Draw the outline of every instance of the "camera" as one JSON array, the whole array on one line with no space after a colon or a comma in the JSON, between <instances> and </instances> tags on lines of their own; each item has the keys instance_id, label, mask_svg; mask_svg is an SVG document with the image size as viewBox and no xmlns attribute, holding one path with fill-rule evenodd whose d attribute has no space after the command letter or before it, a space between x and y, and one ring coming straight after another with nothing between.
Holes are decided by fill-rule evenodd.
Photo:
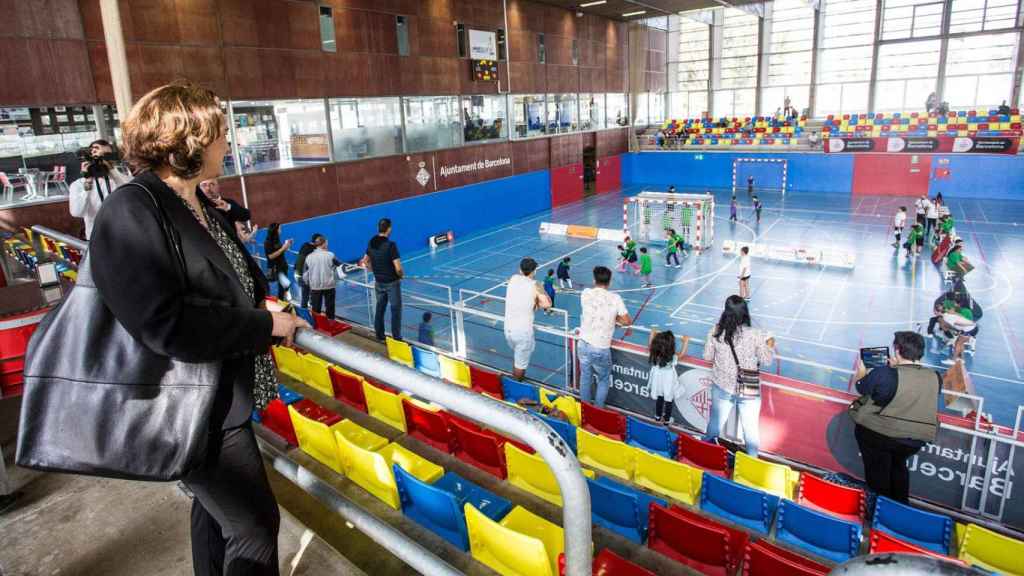
<instances>
[{"instance_id":1,"label":"camera","mask_svg":"<svg viewBox=\"0 0 1024 576\"><path fill-rule=\"evenodd\" d=\"M88 178L96 178L108 175L110 171L110 165L116 158L113 153L98 154L94 154L91 147L86 147L78 150L77 155L79 160L87 165L82 175Z\"/></svg>"}]
</instances>

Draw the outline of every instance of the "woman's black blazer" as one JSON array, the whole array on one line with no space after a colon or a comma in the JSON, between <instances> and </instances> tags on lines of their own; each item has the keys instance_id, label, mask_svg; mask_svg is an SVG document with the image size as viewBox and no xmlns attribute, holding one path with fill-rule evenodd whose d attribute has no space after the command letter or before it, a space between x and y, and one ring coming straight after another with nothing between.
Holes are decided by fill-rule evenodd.
<instances>
[{"instance_id":1,"label":"woman's black blazer","mask_svg":"<svg viewBox=\"0 0 1024 576\"><path fill-rule=\"evenodd\" d=\"M272 320L270 313L253 305L225 254L174 191L152 172L143 172L129 184L121 186L105 200L97 216L89 245L90 262L95 283L104 302L128 332L154 352L186 361L200 362L219 361L223 363L220 385L211 418L211 429L238 427L248 422L253 408L254 355L268 351L271 342ZM134 183L145 185L161 204L171 224L179 235L187 270L187 286L181 283L179 265L165 239L156 207L148 195ZM245 255L255 284L255 303L263 303L267 288L265 278L238 238L233 226L215 209L206 212L217 221Z\"/></svg>"}]
</instances>

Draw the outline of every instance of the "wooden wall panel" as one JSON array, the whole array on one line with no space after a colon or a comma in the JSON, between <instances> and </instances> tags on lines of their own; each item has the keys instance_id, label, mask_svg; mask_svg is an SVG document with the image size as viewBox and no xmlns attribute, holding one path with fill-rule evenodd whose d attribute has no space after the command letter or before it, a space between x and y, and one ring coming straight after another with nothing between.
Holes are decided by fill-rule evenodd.
<instances>
[{"instance_id":1,"label":"wooden wall panel","mask_svg":"<svg viewBox=\"0 0 1024 576\"><path fill-rule=\"evenodd\" d=\"M248 47L224 48L225 60L231 64L227 69L228 93L232 99L258 99L263 97L264 89L259 49Z\"/></svg>"},{"instance_id":2,"label":"wooden wall panel","mask_svg":"<svg viewBox=\"0 0 1024 576\"><path fill-rule=\"evenodd\" d=\"M334 10L334 19L336 46L339 53L350 52L368 52L369 41L368 36L368 19L369 13L359 10L342 10Z\"/></svg>"},{"instance_id":3,"label":"wooden wall panel","mask_svg":"<svg viewBox=\"0 0 1024 576\"><path fill-rule=\"evenodd\" d=\"M495 143L439 151L433 154L435 170L433 175L437 189L441 190L478 183L483 181L512 176L514 172L512 161L513 157L509 143ZM441 173L443 167L463 166L476 163L476 168L462 172L445 175ZM510 162L506 164L498 162L506 159ZM488 166L488 161L494 164Z\"/></svg>"},{"instance_id":4,"label":"wooden wall panel","mask_svg":"<svg viewBox=\"0 0 1024 576\"><path fill-rule=\"evenodd\" d=\"M93 82L95 88L96 100L99 102L114 102L114 95L110 73L109 62L107 57L105 44L101 42L95 42L89 41L87 47Z\"/></svg>"},{"instance_id":5,"label":"wooden wall panel","mask_svg":"<svg viewBox=\"0 0 1024 576\"><path fill-rule=\"evenodd\" d=\"M327 165L251 175L246 176L246 193L254 221L263 227L273 222L286 222L339 211L336 189L335 166Z\"/></svg>"},{"instance_id":6,"label":"wooden wall panel","mask_svg":"<svg viewBox=\"0 0 1024 576\"><path fill-rule=\"evenodd\" d=\"M556 136L549 139L551 152L550 153L550 165L552 169L559 167L580 163L582 160L582 134L569 134L571 135Z\"/></svg>"},{"instance_id":7,"label":"wooden wall panel","mask_svg":"<svg viewBox=\"0 0 1024 576\"><path fill-rule=\"evenodd\" d=\"M177 10L180 40L184 45L218 46L222 43L218 6L216 0L175 0L175 6Z\"/></svg>"},{"instance_id":8,"label":"wooden wall panel","mask_svg":"<svg viewBox=\"0 0 1024 576\"><path fill-rule=\"evenodd\" d=\"M596 155L600 158L611 156L628 152L628 130L623 128L610 130L600 131L596 133Z\"/></svg>"},{"instance_id":9,"label":"wooden wall panel","mask_svg":"<svg viewBox=\"0 0 1024 576\"><path fill-rule=\"evenodd\" d=\"M99 0L78 0L78 8L82 23L85 38L89 40L104 41L104 34L99 4ZM10 2L13 0L0 0L0 8L6 2ZM0 36L4 33L0 31Z\"/></svg>"},{"instance_id":10,"label":"wooden wall panel","mask_svg":"<svg viewBox=\"0 0 1024 576\"><path fill-rule=\"evenodd\" d=\"M264 3L251 0L219 0L220 15L223 33L223 41L226 46L237 46L256 47L260 45L260 39L257 16L253 5Z\"/></svg>"},{"instance_id":11,"label":"wooden wall panel","mask_svg":"<svg viewBox=\"0 0 1024 576\"><path fill-rule=\"evenodd\" d=\"M42 225L66 233L81 237L84 233L84 225L82 220L70 216L67 201L42 204L37 204L23 207L0 209L0 230L8 232L21 232L24 227L35 225Z\"/></svg>"},{"instance_id":12,"label":"wooden wall panel","mask_svg":"<svg viewBox=\"0 0 1024 576\"><path fill-rule=\"evenodd\" d=\"M513 141L510 146L510 150L512 155L514 173L519 174L548 169L550 164L550 147L548 139L532 139L521 141Z\"/></svg>"},{"instance_id":13,"label":"wooden wall panel","mask_svg":"<svg viewBox=\"0 0 1024 576\"><path fill-rule=\"evenodd\" d=\"M368 50L375 53L398 54L397 28L397 24L395 16L391 14L373 13L368 13L367 18L368 44Z\"/></svg>"}]
</instances>

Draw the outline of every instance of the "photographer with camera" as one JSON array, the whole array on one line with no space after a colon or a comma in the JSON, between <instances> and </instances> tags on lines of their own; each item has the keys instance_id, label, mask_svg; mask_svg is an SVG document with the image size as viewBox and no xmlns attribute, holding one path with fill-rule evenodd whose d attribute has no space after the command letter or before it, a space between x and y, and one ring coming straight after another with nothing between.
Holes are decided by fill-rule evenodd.
<instances>
[{"instance_id":1,"label":"photographer with camera","mask_svg":"<svg viewBox=\"0 0 1024 576\"><path fill-rule=\"evenodd\" d=\"M112 143L101 139L93 142L86 148L79 150L78 155L82 161L81 168L82 177L72 183L69 192L69 211L73 217L85 219L85 236L88 240L92 231L94 220L105 198L118 187L130 181L132 177L119 171L114 165L115 156Z\"/></svg>"}]
</instances>

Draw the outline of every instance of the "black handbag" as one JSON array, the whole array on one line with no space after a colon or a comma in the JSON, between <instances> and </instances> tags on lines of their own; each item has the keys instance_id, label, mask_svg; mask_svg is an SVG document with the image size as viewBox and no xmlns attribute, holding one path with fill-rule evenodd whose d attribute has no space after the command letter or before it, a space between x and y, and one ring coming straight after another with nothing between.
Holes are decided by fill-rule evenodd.
<instances>
[{"instance_id":1,"label":"black handbag","mask_svg":"<svg viewBox=\"0 0 1024 576\"><path fill-rule=\"evenodd\" d=\"M734 359L737 368L736 387L736 394L740 396L749 397L756 397L760 396L760 387L759 370L756 369L752 370L741 368L733 343L728 343Z\"/></svg>"},{"instance_id":2,"label":"black handbag","mask_svg":"<svg viewBox=\"0 0 1024 576\"><path fill-rule=\"evenodd\" d=\"M80 263L77 282L61 304L45 316L29 342L24 365L24 392L19 425L16 462L20 466L42 470L117 478L167 481L180 479L203 460L206 450L210 417L221 370L220 362L190 363L154 353L133 337L118 321L104 303L92 279L88 252ZM157 198L144 185L132 183L146 191L157 208L165 238L178 263L183 286L188 287L186 266L179 238Z\"/></svg>"}]
</instances>

